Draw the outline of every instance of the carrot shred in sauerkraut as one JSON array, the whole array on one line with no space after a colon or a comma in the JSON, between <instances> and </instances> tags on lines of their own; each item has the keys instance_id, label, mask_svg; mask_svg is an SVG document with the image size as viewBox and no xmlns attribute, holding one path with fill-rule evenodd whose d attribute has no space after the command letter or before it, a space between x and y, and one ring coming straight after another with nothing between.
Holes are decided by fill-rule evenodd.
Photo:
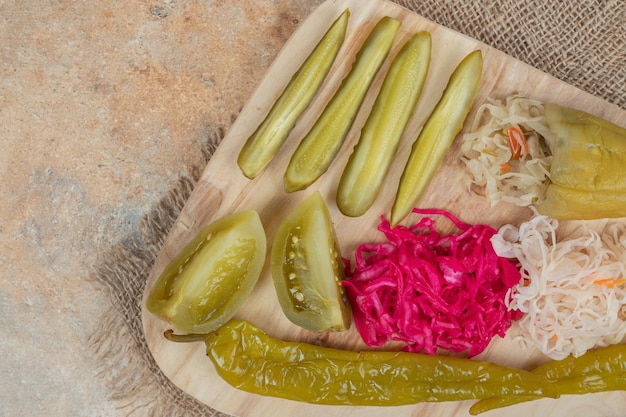
<instances>
[{"instance_id":1,"label":"carrot shred in sauerkraut","mask_svg":"<svg viewBox=\"0 0 626 417\"><path fill-rule=\"evenodd\" d=\"M392 228L383 216L378 228L387 237L385 242L373 244L363 244L356 249L355 267L343 284L352 307L355 325L365 343L370 346L380 346L389 341L405 342L404 350L435 354L438 348L456 352L468 351L468 356L472 357L482 352L495 335L503 337L513 321L519 319L520 313L508 309L505 300L506 294L520 279L520 273L513 261L497 256L489 240L497 231L488 225L468 225L446 211L413 209L413 213L425 215L419 222L409 227L399 225ZM428 215L444 215L461 231L457 234L440 234L435 228L435 220Z\"/></svg>"},{"instance_id":2,"label":"carrot shred in sauerkraut","mask_svg":"<svg viewBox=\"0 0 626 417\"><path fill-rule=\"evenodd\" d=\"M522 282L513 287L507 301L509 308L525 313L518 323L521 332L518 338L525 345L534 346L552 359L562 359L570 355L577 357L593 348L619 343L626 337L626 235L626 224L619 222L607 224L601 234L581 225L565 238L557 240L558 221L541 215L537 215L517 227L510 225L503 226L491 239L497 255L517 258L520 263Z\"/></svg>"},{"instance_id":3,"label":"carrot shred in sauerkraut","mask_svg":"<svg viewBox=\"0 0 626 417\"><path fill-rule=\"evenodd\" d=\"M550 168L552 157L549 151L549 144L552 138L543 115L543 104L538 101L519 96L511 96L502 101L493 99L479 107L468 134L463 135L461 151L461 159L465 164L470 174L472 182L472 190L477 194L484 196L493 207L500 201L524 207L532 205L544 194L550 178Z\"/></svg>"}]
</instances>

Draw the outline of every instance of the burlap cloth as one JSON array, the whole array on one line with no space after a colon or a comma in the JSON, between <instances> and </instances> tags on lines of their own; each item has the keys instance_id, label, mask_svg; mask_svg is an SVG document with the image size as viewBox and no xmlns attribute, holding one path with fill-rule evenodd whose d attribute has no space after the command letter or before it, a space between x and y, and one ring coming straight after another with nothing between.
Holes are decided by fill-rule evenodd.
<instances>
[{"instance_id":1,"label":"burlap cloth","mask_svg":"<svg viewBox=\"0 0 626 417\"><path fill-rule=\"evenodd\" d=\"M396 0L402 5L431 20L479 40L579 88L623 108L626 104L626 2L622 0L532 0L436 1ZM101 375L111 390L111 398L120 408L120 413L135 416L219 416L223 414L197 401L175 387L161 372L149 353L142 331L140 302L146 279L165 237L193 188L204 167L187 167L187 172L138 226L138 231L100 257L94 273L97 282L111 300L111 310L102 319L102 327L91 339L91 347L101 367ZM204 152L206 162L229 126L217 126L207 139Z\"/></svg>"}]
</instances>

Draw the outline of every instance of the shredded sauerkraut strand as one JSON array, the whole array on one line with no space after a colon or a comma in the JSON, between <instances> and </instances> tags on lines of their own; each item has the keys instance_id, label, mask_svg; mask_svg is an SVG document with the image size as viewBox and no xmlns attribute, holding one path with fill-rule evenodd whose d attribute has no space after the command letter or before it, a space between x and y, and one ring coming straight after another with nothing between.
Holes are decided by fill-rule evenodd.
<instances>
[{"instance_id":1,"label":"shredded sauerkraut strand","mask_svg":"<svg viewBox=\"0 0 626 417\"><path fill-rule=\"evenodd\" d=\"M492 206L502 201L525 207L533 204L543 195L549 182L551 158L548 145L551 139L549 130L543 116L543 104L538 101L519 96L509 96L503 101L491 99L479 108L471 126L470 132L463 136L461 160L466 164L472 178L472 189L475 193L485 196ZM513 156L506 130L511 126L518 129L523 133L528 149L520 159Z\"/></svg>"},{"instance_id":2,"label":"shredded sauerkraut strand","mask_svg":"<svg viewBox=\"0 0 626 417\"><path fill-rule=\"evenodd\" d=\"M533 345L552 359L562 359L570 355L578 357L591 348L620 343L626 335L626 225L622 222L609 223L601 234L583 227L576 230L572 235L557 241L558 221L541 215L537 215L517 228L512 225L504 225L492 239L493 248L499 256L514 257L519 260L522 281L511 289L508 308L523 312L523 317L517 322L522 332L518 337L525 345Z\"/></svg>"}]
</instances>

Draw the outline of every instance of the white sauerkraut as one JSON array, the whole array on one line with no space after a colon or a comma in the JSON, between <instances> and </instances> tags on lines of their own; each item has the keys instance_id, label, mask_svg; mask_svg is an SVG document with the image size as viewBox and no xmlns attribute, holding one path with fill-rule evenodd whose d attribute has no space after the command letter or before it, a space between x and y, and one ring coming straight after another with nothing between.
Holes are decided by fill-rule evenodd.
<instances>
[{"instance_id":1,"label":"white sauerkraut","mask_svg":"<svg viewBox=\"0 0 626 417\"><path fill-rule=\"evenodd\" d=\"M549 150L550 132L543 117L543 106L541 102L519 96L510 96L504 101L492 100L480 106L469 132L463 136L461 160L466 164L472 178L472 188L475 193L485 196L492 206L502 201L525 207L534 203L544 194L549 182L551 158ZM511 125L522 131L528 145L528 152L519 159L513 159L506 132Z\"/></svg>"},{"instance_id":2,"label":"white sauerkraut","mask_svg":"<svg viewBox=\"0 0 626 417\"><path fill-rule=\"evenodd\" d=\"M558 221L537 214L533 218L517 227L510 225L503 226L492 238L493 247L499 256L519 259L522 278L519 284L511 289L509 307L525 313L518 323L522 333L518 337L524 344L534 346L553 359L561 359L571 355L576 357L595 347L620 343L626 335L626 241L626 225L622 222L608 223L601 234L588 229L582 225L566 238L557 241Z\"/></svg>"}]
</instances>

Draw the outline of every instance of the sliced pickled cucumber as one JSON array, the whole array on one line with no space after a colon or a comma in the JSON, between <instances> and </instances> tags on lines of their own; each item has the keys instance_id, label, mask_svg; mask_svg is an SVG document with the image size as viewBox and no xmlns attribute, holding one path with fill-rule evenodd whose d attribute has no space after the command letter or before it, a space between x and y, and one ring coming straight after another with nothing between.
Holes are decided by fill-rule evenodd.
<instances>
[{"instance_id":1,"label":"sliced pickled cucumber","mask_svg":"<svg viewBox=\"0 0 626 417\"><path fill-rule=\"evenodd\" d=\"M286 192L292 192L304 189L317 180L321 175L325 173L339 151L354 121L369 88L378 71L382 65L390 50L400 25L398 20L388 17L384 17L376 24L358 53L354 65L333 96L312 128L302 140L292 156L284 176L284 188Z\"/></svg>"},{"instance_id":2,"label":"sliced pickled cucumber","mask_svg":"<svg viewBox=\"0 0 626 417\"><path fill-rule=\"evenodd\" d=\"M442 163L444 157L450 146L457 135L462 129L466 118L471 109L481 79L483 58L480 50L475 50L465 57L458 65L452 74L442 96L423 127L412 147L410 155L401 177L391 214L390 221L392 225L397 224L408 215L415 206Z\"/></svg>"},{"instance_id":3,"label":"sliced pickled cucumber","mask_svg":"<svg viewBox=\"0 0 626 417\"><path fill-rule=\"evenodd\" d=\"M350 13L347 8L334 22L315 48L292 78L263 121L247 140L240 152L237 162L245 176L252 179L256 177L274 157L287 138L298 118L306 109L323 83L343 43Z\"/></svg>"},{"instance_id":4,"label":"sliced pickled cucumber","mask_svg":"<svg viewBox=\"0 0 626 417\"><path fill-rule=\"evenodd\" d=\"M375 201L396 153L402 134L416 107L429 69L431 50L431 35L427 32L419 32L408 40L393 60L371 112L363 128L358 142L343 172L337 191L337 206L343 214L354 217L364 214Z\"/></svg>"}]
</instances>

